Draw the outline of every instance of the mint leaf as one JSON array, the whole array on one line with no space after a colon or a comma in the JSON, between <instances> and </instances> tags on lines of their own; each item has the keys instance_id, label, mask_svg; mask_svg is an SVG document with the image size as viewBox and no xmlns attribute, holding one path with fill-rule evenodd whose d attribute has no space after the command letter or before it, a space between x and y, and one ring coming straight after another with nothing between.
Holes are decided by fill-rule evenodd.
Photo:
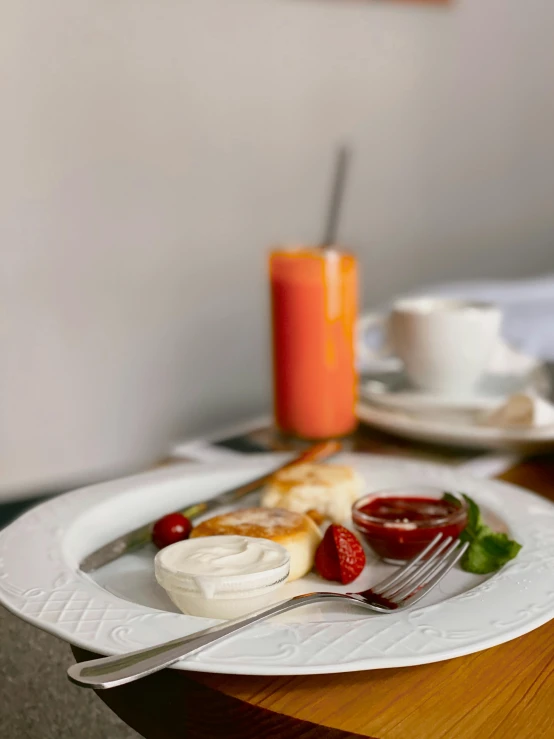
<instances>
[{"instance_id":1,"label":"mint leaf","mask_svg":"<svg viewBox=\"0 0 554 739\"><path fill-rule=\"evenodd\" d=\"M496 571L496 562L495 558L487 553L478 543L474 542L468 548L460 561L461 566L464 571L482 575L491 573Z\"/></svg>"},{"instance_id":2,"label":"mint leaf","mask_svg":"<svg viewBox=\"0 0 554 739\"><path fill-rule=\"evenodd\" d=\"M470 497L464 494L463 496L468 505L468 522L466 527L460 534L460 540L470 545L464 554L460 562L462 569L475 574L489 574L497 571L509 561L517 556L521 548L520 544L509 538L507 534L495 532L483 522L479 507Z\"/></svg>"},{"instance_id":3,"label":"mint leaf","mask_svg":"<svg viewBox=\"0 0 554 739\"><path fill-rule=\"evenodd\" d=\"M462 494L468 506L468 522L466 527L459 537L463 542L468 541L470 542L477 537L478 537L483 525L481 514L478 505L470 497L465 494Z\"/></svg>"},{"instance_id":4,"label":"mint leaf","mask_svg":"<svg viewBox=\"0 0 554 739\"><path fill-rule=\"evenodd\" d=\"M521 545L515 541L510 539L507 534L495 532L491 532L481 536L478 540L481 547L491 556L495 557L500 566L515 558L521 549Z\"/></svg>"},{"instance_id":5,"label":"mint leaf","mask_svg":"<svg viewBox=\"0 0 554 739\"><path fill-rule=\"evenodd\" d=\"M472 542L464 554L461 561L462 570L476 574L489 574L497 571L509 561L516 557L521 548L519 544L511 539L505 534L492 532L488 527L484 527L486 533Z\"/></svg>"},{"instance_id":6,"label":"mint leaf","mask_svg":"<svg viewBox=\"0 0 554 739\"><path fill-rule=\"evenodd\" d=\"M442 497L443 500L448 503L458 508L462 506L458 498L454 495L448 492L445 492Z\"/></svg>"}]
</instances>

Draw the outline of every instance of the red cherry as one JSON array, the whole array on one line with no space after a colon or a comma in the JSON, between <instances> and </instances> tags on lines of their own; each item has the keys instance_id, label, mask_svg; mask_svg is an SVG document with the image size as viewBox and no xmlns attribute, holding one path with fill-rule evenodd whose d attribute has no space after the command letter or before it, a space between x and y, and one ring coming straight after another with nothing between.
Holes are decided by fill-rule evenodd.
<instances>
[{"instance_id":1,"label":"red cherry","mask_svg":"<svg viewBox=\"0 0 554 739\"><path fill-rule=\"evenodd\" d=\"M180 513L171 513L161 518L154 524L152 532L152 541L159 550L169 545L188 538L192 529L192 525L189 519Z\"/></svg>"}]
</instances>

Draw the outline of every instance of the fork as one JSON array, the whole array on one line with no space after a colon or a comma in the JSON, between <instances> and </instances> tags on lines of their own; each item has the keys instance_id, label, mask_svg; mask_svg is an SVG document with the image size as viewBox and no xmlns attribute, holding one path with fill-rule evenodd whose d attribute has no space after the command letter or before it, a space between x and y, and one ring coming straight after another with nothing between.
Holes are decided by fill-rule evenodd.
<instances>
[{"instance_id":1,"label":"fork","mask_svg":"<svg viewBox=\"0 0 554 739\"><path fill-rule=\"evenodd\" d=\"M95 659L72 665L68 670L68 678L79 686L100 689L110 688L131 682L170 666L185 657L263 620L303 606L317 603L348 602L381 614L389 614L411 607L435 587L462 556L469 545L451 537L443 538L440 533L420 554L390 576L369 589L359 593L316 592L300 595L252 613L244 618L235 619L199 632L154 646L125 654Z\"/></svg>"}]
</instances>

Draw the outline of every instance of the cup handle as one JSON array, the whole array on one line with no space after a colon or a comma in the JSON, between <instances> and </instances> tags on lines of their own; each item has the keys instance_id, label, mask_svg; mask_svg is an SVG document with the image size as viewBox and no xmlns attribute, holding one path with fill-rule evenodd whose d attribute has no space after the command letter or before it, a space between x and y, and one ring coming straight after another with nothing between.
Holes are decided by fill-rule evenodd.
<instances>
[{"instance_id":1,"label":"cup handle","mask_svg":"<svg viewBox=\"0 0 554 739\"><path fill-rule=\"evenodd\" d=\"M388 343L388 339L385 335L383 346L376 350L370 349L366 346L364 339L365 333L370 329L376 327L385 328L387 323L387 316L381 313L370 313L360 318L357 323L357 345L358 361L365 362L371 362L382 361L391 358L392 354L391 348Z\"/></svg>"}]
</instances>

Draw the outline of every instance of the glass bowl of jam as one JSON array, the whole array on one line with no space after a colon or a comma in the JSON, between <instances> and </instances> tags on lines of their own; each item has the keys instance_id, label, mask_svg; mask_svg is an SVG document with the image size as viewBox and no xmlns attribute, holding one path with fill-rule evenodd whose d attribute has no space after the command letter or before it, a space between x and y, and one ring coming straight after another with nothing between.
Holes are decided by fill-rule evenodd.
<instances>
[{"instance_id":1,"label":"glass bowl of jam","mask_svg":"<svg viewBox=\"0 0 554 739\"><path fill-rule=\"evenodd\" d=\"M369 494L356 501L352 509L352 518L356 528L379 557L386 562L397 565L403 564L417 555L440 533L446 536L457 538L467 524L468 505L462 496L449 492L445 498L445 490L428 487L412 487L387 490Z\"/></svg>"}]
</instances>

